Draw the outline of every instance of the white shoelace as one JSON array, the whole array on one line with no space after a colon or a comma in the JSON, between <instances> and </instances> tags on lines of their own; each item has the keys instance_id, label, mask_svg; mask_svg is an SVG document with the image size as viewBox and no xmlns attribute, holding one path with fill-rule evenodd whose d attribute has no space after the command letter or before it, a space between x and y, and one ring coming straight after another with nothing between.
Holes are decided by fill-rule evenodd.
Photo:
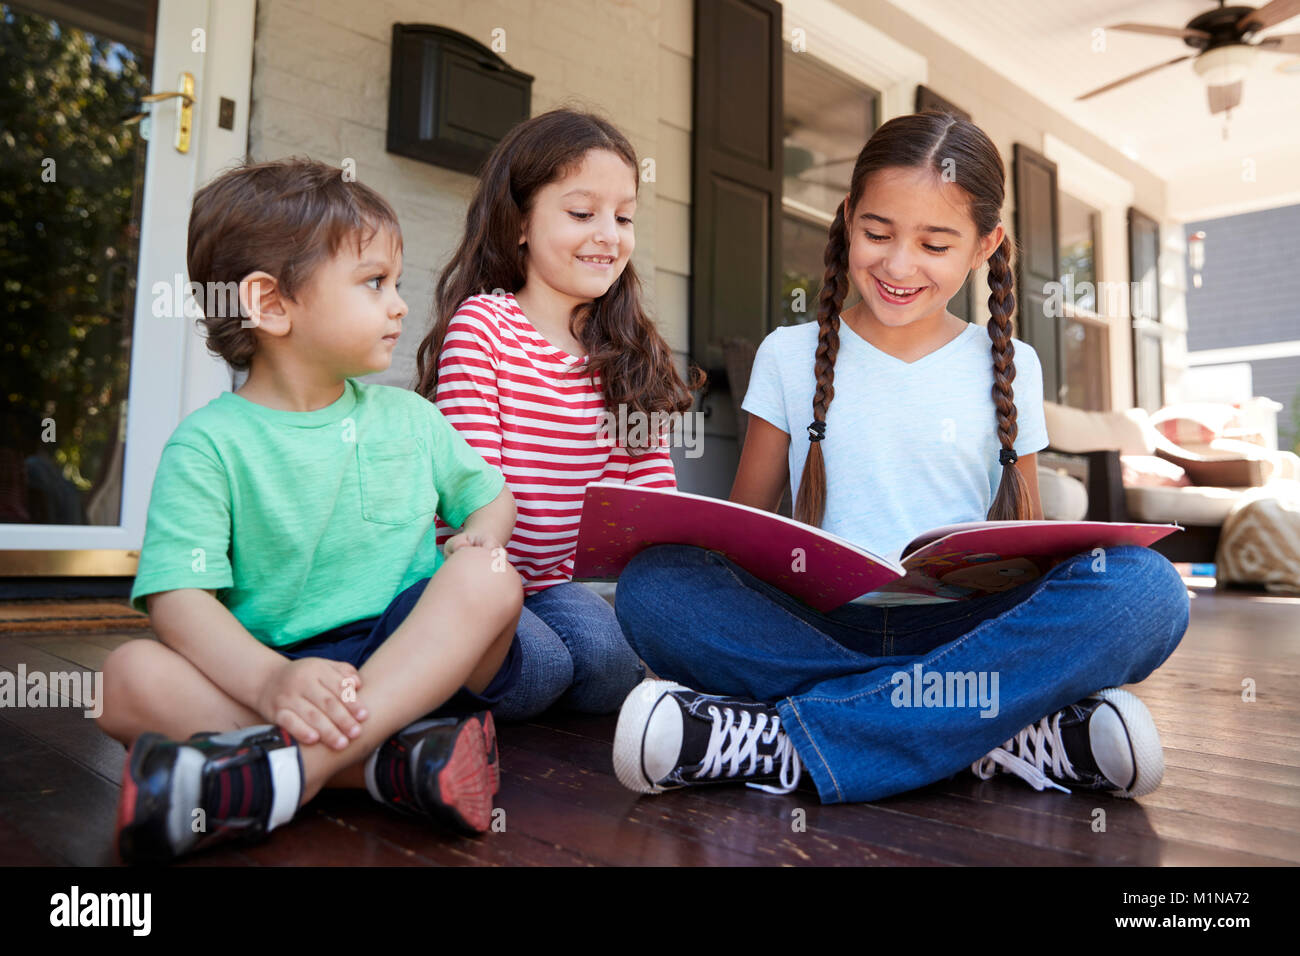
<instances>
[{"instance_id":1,"label":"white shoelace","mask_svg":"<svg viewBox=\"0 0 1300 956\"><path fill-rule=\"evenodd\" d=\"M1065 751L1059 729L1060 715L1059 711L1020 731L1016 737L990 752L972 765L972 771L983 779L991 779L998 766L1022 778L1040 792L1049 786L1069 794L1070 790L1049 779L1043 768L1045 763L1050 763L1053 776L1076 777Z\"/></svg>"},{"instance_id":2,"label":"white shoelace","mask_svg":"<svg viewBox=\"0 0 1300 956\"><path fill-rule=\"evenodd\" d=\"M706 707L713 724L704 759L697 777L735 776L740 773L751 775L756 772L759 759L758 744L771 745L776 741L773 754L762 756L764 775L773 774L774 760L780 760L779 785L768 785L750 782L748 786L774 794L785 794L794 790L801 776L801 763L788 736L780 730L780 718L761 713L755 718L749 710L742 710L738 717L732 709L711 704ZM748 768L742 772L741 765L748 760Z\"/></svg>"}]
</instances>

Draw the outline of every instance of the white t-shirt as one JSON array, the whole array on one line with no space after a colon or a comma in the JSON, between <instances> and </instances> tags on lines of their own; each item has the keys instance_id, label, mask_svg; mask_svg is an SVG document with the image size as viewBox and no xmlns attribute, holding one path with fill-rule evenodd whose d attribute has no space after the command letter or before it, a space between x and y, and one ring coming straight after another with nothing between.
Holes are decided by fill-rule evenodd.
<instances>
[{"instance_id":1,"label":"white t-shirt","mask_svg":"<svg viewBox=\"0 0 1300 956\"><path fill-rule=\"evenodd\" d=\"M822 448L826 468L827 496L822 528L879 555L898 560L904 547L921 532L948 523L985 520L1002 475L993 387L992 344L985 327L972 323L951 341L914 362L906 363L867 343L841 319L834 385ZM810 445L807 426L812 421L818 324L814 322L776 328L758 348L742 408L791 435L788 464L794 501ZM1013 445L1018 455L1034 454L1047 446L1041 365L1033 347L1013 337L1015 377L1012 384L1019 428ZM947 599L873 594L857 598L858 604L937 603Z\"/></svg>"}]
</instances>

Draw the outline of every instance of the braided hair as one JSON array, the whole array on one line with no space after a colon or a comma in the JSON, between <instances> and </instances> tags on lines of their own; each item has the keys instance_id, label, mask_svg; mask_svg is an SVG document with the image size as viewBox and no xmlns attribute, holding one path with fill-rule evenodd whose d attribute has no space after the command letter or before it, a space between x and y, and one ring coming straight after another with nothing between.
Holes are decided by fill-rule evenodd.
<instances>
[{"instance_id":1,"label":"braided hair","mask_svg":"<svg viewBox=\"0 0 1300 956\"><path fill-rule=\"evenodd\" d=\"M813 422L809 427L810 444L794 508L795 519L820 528L825 515L826 477L821 441L825 433L826 416L834 396L834 367L839 348L840 313L848 291L848 229L845 212L856 208L871 174L884 168L921 168L948 175L967 193L978 236L990 235L999 223L1004 197L1005 168L997 149L984 132L972 123L942 112L929 111L897 117L883 124L870 138L855 161L847 203L841 204L831 225L824 258L825 272L817 304L818 340L815 355L816 387L813 402ZM1022 520L1032 518L1032 504L1027 483L1015 466L1016 412L1012 383L1015 377L1012 319L1016 306L1012 274L1012 243L1006 235L988 260L989 318L988 326L994 375L992 394L1003 475L986 520Z\"/></svg>"}]
</instances>

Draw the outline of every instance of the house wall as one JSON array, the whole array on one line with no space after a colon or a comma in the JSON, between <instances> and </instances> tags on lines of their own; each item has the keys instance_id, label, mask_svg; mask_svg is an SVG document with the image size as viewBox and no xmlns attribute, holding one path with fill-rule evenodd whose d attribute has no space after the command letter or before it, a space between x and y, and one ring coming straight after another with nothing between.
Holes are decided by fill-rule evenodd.
<instances>
[{"instance_id":1,"label":"house wall","mask_svg":"<svg viewBox=\"0 0 1300 956\"><path fill-rule=\"evenodd\" d=\"M1010 166L1014 143L1019 142L1048 155L1060 164L1061 189L1073 192L1094 205L1109 194L1111 206L1102 208L1102 231L1098 247L1099 280L1128 283L1126 216L1125 200L1159 221L1166 220L1166 182L1025 90L885 0L842 0L838 6L871 24L926 58L928 70L927 86L967 111L998 147L1009 169L1003 226L1014 235L1014 193ZM1165 356L1167 383L1178 380L1176 363L1182 331L1179 282L1166 269L1177 264L1176 237L1167 237L1162 254L1161 271L1166 323L1172 332ZM1113 407L1124 408L1133 404L1131 346L1127 314L1110 316L1111 394ZM978 322L987 323L987 288L982 282L976 297L979 305ZM1115 182L1128 185L1128 190L1114 190ZM1065 147L1061 152L1053 149L1054 143ZM1071 177L1081 188L1072 188Z\"/></svg>"},{"instance_id":2,"label":"house wall","mask_svg":"<svg viewBox=\"0 0 1300 956\"><path fill-rule=\"evenodd\" d=\"M449 26L490 45L494 28L505 30L507 63L534 76L533 112L565 104L602 111L626 132L640 156L655 159L655 181L642 183L634 263L643 281L649 309L684 370L689 326L693 0L624 0L599 4L583 0L484 0L472 4L453 0L390 0L359 5L345 0L258 0L249 153L258 160L297 153L336 163L353 158L359 177L391 200L402 219L405 242L404 294L412 309L391 369L373 379L406 386L413 382L415 349L427 330L433 285L460 234L474 178L385 152L391 23L418 22ZM878 78L888 116L910 109L918 78L972 113L1009 161L1017 140L1041 151L1050 136L1132 185L1132 203L1159 220L1165 215L1164 182L884 0L791 0L786 6L786 31L802 18L809 30L809 55L818 55L817 36L844 35L844 25L854 16L887 36L883 44L912 50L894 57L905 66L892 78L879 66L880 50L858 44L865 71ZM682 489L726 495L739 457L732 396L715 386L703 400L706 454L692 459L675 450ZM1130 343L1120 316L1112 340L1112 397L1117 408L1132 404ZM1126 239L1112 209L1101 242L1103 278L1127 282ZM1180 338L1177 281L1166 290L1166 314ZM851 39L843 36L834 58L839 69L855 54ZM977 321L987 322L987 288L980 282ZM1004 226L1013 231L1013 197L1009 180ZM1178 355L1179 339L1166 357Z\"/></svg>"},{"instance_id":3,"label":"house wall","mask_svg":"<svg viewBox=\"0 0 1300 956\"><path fill-rule=\"evenodd\" d=\"M248 151L255 161L296 154L339 165L346 157L355 160L358 179L375 188L393 204L401 220L404 242L403 295L411 308L390 369L370 379L388 384L413 385L416 348L429 328L433 286L463 232L465 210L475 187L475 177L385 152L392 23L424 23L450 27L492 47L495 30L504 30L504 59L513 67L533 75L533 115L561 105L596 111L613 120L628 136L639 156L659 158L663 48L659 41L661 25L674 26L657 0L623 0L617 3L592 3L587 0L474 0L385 0L361 4L345 0L258 0ZM639 214L633 263L642 277L651 314L656 314L656 182L641 182ZM673 316L672 310L685 307L685 297L671 288L665 325L675 348L684 347L685 315ZM681 173L670 161L656 163L659 176L676 174L674 195L681 195ZM680 96L669 95L669 122L680 122ZM686 165L690 154L675 143Z\"/></svg>"},{"instance_id":4,"label":"house wall","mask_svg":"<svg viewBox=\"0 0 1300 956\"><path fill-rule=\"evenodd\" d=\"M1271 398L1284 406L1277 416L1280 435L1295 433L1293 418L1300 381L1300 315L1295 304L1300 298L1300 275L1296 274L1294 250L1300 246L1300 204L1185 224L1185 237L1202 230L1206 235L1201 288L1195 288L1187 278L1188 358L1199 367L1198 356L1212 350L1245 349L1279 343L1287 354L1259 357L1261 349L1217 355L1215 365L1246 361L1251 366L1252 394Z\"/></svg>"}]
</instances>

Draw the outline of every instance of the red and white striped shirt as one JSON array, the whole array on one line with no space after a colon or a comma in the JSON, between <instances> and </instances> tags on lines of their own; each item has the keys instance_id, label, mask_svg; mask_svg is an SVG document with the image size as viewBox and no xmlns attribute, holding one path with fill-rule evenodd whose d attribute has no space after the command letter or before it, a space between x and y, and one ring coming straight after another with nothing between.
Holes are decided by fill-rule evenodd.
<instances>
[{"instance_id":1,"label":"red and white striped shirt","mask_svg":"<svg viewBox=\"0 0 1300 956\"><path fill-rule=\"evenodd\" d=\"M528 320L512 294L475 296L465 300L452 318L438 359L437 408L487 463L500 468L517 503L517 521L507 548L509 560L523 579L525 595L571 580L585 487L591 481L615 481L652 488L677 488L666 435L657 450L634 456L623 445L597 442L605 411L600 380L577 370L586 361L551 345ZM456 531L437 521L439 548ZM608 426L605 434L619 437Z\"/></svg>"}]
</instances>

